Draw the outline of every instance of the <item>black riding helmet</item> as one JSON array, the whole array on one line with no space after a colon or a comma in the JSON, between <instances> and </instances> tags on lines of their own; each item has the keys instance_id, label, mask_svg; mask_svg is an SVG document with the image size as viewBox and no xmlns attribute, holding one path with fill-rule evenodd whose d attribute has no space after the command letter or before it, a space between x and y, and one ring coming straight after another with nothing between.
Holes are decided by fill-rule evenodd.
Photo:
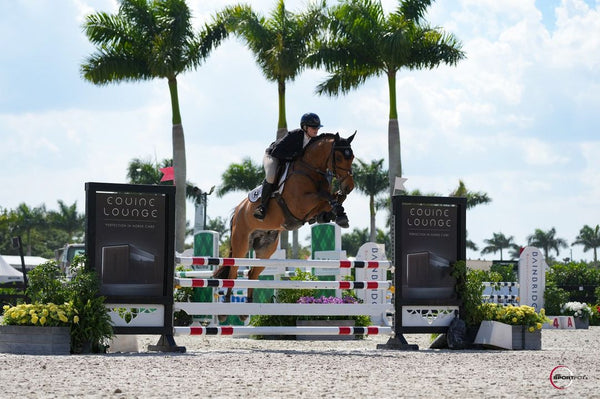
<instances>
[{"instance_id":1,"label":"black riding helmet","mask_svg":"<svg viewBox=\"0 0 600 399\"><path fill-rule=\"evenodd\" d=\"M317 114L313 113L305 113L301 118L300 124L301 128L304 128L304 126L313 127L322 127L319 116Z\"/></svg>"}]
</instances>

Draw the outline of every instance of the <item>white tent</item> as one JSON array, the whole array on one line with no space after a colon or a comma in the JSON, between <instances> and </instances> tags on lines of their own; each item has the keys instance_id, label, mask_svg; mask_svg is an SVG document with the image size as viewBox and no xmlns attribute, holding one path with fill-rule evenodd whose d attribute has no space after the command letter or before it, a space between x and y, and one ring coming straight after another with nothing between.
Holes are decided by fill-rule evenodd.
<instances>
[{"instance_id":1,"label":"white tent","mask_svg":"<svg viewBox=\"0 0 600 399\"><path fill-rule=\"evenodd\" d=\"M23 256L24 260L26 271L30 271L37 266L48 261L48 259L42 257L36 256ZM1 255L7 263L17 270L17 271L21 271L22 263L20 255Z\"/></svg>"},{"instance_id":2,"label":"white tent","mask_svg":"<svg viewBox=\"0 0 600 399\"><path fill-rule=\"evenodd\" d=\"M0 255L0 283L19 282L23 282L23 276L22 272L18 271L14 268Z\"/></svg>"}]
</instances>

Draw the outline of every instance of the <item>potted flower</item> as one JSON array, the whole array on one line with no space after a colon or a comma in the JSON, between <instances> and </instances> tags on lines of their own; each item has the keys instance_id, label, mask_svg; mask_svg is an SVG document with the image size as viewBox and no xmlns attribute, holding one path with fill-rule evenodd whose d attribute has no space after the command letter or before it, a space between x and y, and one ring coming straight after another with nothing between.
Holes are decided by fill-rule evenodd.
<instances>
[{"instance_id":1,"label":"potted flower","mask_svg":"<svg viewBox=\"0 0 600 399\"><path fill-rule=\"evenodd\" d=\"M499 345L498 346L510 349L541 349L541 331L543 324L549 320L546 316L543 308L538 313L533 307L525 305L515 306L511 305L505 306L494 303L484 303L479 306L483 319L475 343L481 343L486 344L486 337L490 336L491 332L494 328L510 331L510 339L508 340L510 347ZM493 323L503 324L501 326L497 326Z\"/></svg>"},{"instance_id":2,"label":"potted flower","mask_svg":"<svg viewBox=\"0 0 600 399\"><path fill-rule=\"evenodd\" d=\"M53 303L41 304L19 304L15 306L4 305L3 310L3 320L0 329L0 351L8 353L22 353L29 354L58 355L70 353L70 325L79 323L79 318L75 311L72 301L57 305Z\"/></svg>"},{"instance_id":3,"label":"potted flower","mask_svg":"<svg viewBox=\"0 0 600 399\"><path fill-rule=\"evenodd\" d=\"M576 329L587 329L589 326L589 322L593 312L591 308L588 304L579 302L566 302L561 307L561 315L574 316L575 325Z\"/></svg>"},{"instance_id":4,"label":"potted flower","mask_svg":"<svg viewBox=\"0 0 600 399\"><path fill-rule=\"evenodd\" d=\"M0 349L8 352L15 351L19 353L56 354L104 352L108 341L113 335L110 316L104 304L104 298L99 295L99 280L96 272L85 267L85 258L77 255L72 262L72 277L68 279L53 260L38 266L28 273L29 285L26 292L32 303L4 307L2 325L0 329ZM59 340L63 346L42 346L30 345L38 341L45 340L51 343ZM25 336L29 337L29 345L18 344ZM56 333L62 338L39 338L45 336L51 336ZM66 336L66 351L63 343Z\"/></svg>"}]
</instances>

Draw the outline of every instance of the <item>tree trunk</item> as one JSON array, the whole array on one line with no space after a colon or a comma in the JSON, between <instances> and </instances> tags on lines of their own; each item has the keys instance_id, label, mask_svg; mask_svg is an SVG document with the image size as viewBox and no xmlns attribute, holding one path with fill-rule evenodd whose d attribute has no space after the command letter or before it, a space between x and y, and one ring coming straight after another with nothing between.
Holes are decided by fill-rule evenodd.
<instances>
[{"instance_id":1,"label":"tree trunk","mask_svg":"<svg viewBox=\"0 0 600 399\"><path fill-rule=\"evenodd\" d=\"M396 101L396 71L394 70L388 72L388 85L390 106L389 113L388 136L388 151L389 169L388 173L390 186L390 196L394 196L394 186L396 177L402 177L401 156L401 150L399 130Z\"/></svg>"},{"instance_id":2,"label":"tree trunk","mask_svg":"<svg viewBox=\"0 0 600 399\"><path fill-rule=\"evenodd\" d=\"M369 200L370 218L370 236L369 241L371 242L375 242L376 238L376 233L375 218L376 214L375 213L374 196L371 195Z\"/></svg>"},{"instance_id":3,"label":"tree trunk","mask_svg":"<svg viewBox=\"0 0 600 399\"><path fill-rule=\"evenodd\" d=\"M175 202L175 250L178 252L183 252L185 244L186 212L186 159L184 133L182 125L178 99L177 81L175 76L168 79L172 110L172 121L173 125L172 132L173 154L174 182L176 187Z\"/></svg>"},{"instance_id":4,"label":"tree trunk","mask_svg":"<svg viewBox=\"0 0 600 399\"><path fill-rule=\"evenodd\" d=\"M278 122L277 139L283 137L287 132L286 110L285 107L285 95L286 89L285 80L279 78L278 85Z\"/></svg>"},{"instance_id":5,"label":"tree trunk","mask_svg":"<svg viewBox=\"0 0 600 399\"><path fill-rule=\"evenodd\" d=\"M400 150L400 144L399 127L397 119L390 119L388 127L388 149L389 169L388 174L390 186L390 195L394 196L394 186L396 177L402 177L401 159Z\"/></svg>"},{"instance_id":6,"label":"tree trunk","mask_svg":"<svg viewBox=\"0 0 600 399\"><path fill-rule=\"evenodd\" d=\"M186 209L186 167L185 144L183 128L181 124L173 125L173 155L174 177L174 183L176 187L175 202L175 251L182 253L185 245Z\"/></svg>"},{"instance_id":7,"label":"tree trunk","mask_svg":"<svg viewBox=\"0 0 600 399\"><path fill-rule=\"evenodd\" d=\"M292 237L293 235L292 242L292 254L291 258L296 259L300 258L299 257L299 235L298 230L293 230Z\"/></svg>"}]
</instances>

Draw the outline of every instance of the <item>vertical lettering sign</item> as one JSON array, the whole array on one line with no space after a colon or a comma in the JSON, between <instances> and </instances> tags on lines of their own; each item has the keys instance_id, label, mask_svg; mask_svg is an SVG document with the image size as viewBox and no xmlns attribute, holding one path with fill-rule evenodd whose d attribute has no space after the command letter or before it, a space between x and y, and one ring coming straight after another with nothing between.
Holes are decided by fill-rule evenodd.
<instances>
[{"instance_id":1,"label":"vertical lettering sign","mask_svg":"<svg viewBox=\"0 0 600 399\"><path fill-rule=\"evenodd\" d=\"M458 258L458 206L450 204L422 203L402 203L401 212L400 242L401 248L399 261L402 280L401 297L407 299L456 299L455 285L456 281L451 275L451 266Z\"/></svg>"},{"instance_id":2,"label":"vertical lettering sign","mask_svg":"<svg viewBox=\"0 0 600 399\"><path fill-rule=\"evenodd\" d=\"M113 193L97 192L96 197L96 227L95 266L101 278L101 295L109 295L159 296L163 294L165 239L165 196L161 194Z\"/></svg>"},{"instance_id":3,"label":"vertical lettering sign","mask_svg":"<svg viewBox=\"0 0 600 399\"><path fill-rule=\"evenodd\" d=\"M543 254L538 248L528 246L521 252L519 260L519 272L518 270L520 304L534 307L538 311L544 307L545 273L546 265Z\"/></svg>"}]
</instances>

